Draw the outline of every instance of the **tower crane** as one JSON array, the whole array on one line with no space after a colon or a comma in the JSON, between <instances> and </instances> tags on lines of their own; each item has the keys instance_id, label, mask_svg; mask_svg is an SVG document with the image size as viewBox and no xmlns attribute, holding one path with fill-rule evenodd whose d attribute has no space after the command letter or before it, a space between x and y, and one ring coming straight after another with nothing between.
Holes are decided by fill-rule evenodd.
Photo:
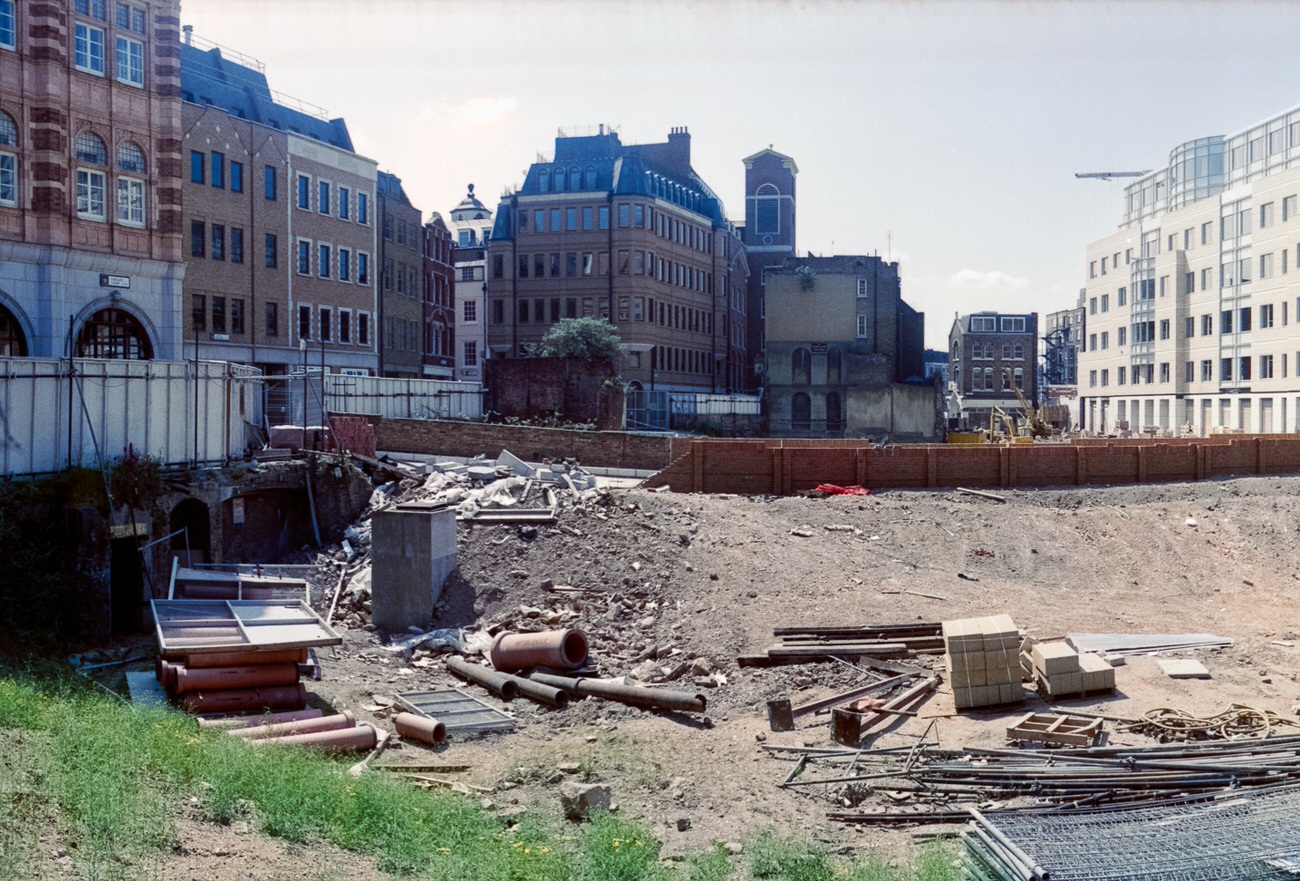
<instances>
[{"instance_id":1,"label":"tower crane","mask_svg":"<svg viewBox=\"0 0 1300 881\"><path fill-rule=\"evenodd\" d=\"M1149 174L1151 170L1143 171L1100 172L1075 173L1075 177L1081 179L1089 179L1110 180L1117 177L1141 177Z\"/></svg>"}]
</instances>

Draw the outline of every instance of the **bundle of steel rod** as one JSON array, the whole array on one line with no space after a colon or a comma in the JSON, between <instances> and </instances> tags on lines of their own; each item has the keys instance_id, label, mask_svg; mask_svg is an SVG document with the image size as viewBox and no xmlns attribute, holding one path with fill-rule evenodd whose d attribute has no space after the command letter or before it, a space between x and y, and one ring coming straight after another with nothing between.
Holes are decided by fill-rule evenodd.
<instances>
[{"instance_id":1,"label":"bundle of steel rod","mask_svg":"<svg viewBox=\"0 0 1300 881\"><path fill-rule=\"evenodd\" d=\"M922 745L909 752L903 762L897 752L875 756L872 751L853 755L849 773L845 773L843 754L803 754L797 774L792 774L783 785L799 787L865 783L878 790L909 794L918 807L908 812L835 812L829 818L844 822L872 824L954 822L962 818L951 813L953 807L994 799L1015 805L1014 812L1051 812L1061 810L1100 812L1138 806L1203 800L1231 791L1246 792L1300 789L1300 735L1262 740L1222 741L1142 747L1116 747L1038 751L968 749L957 751ZM942 812L924 812L924 804L941 801ZM816 776L819 765L827 768L823 776Z\"/></svg>"},{"instance_id":2,"label":"bundle of steel rod","mask_svg":"<svg viewBox=\"0 0 1300 881\"><path fill-rule=\"evenodd\" d=\"M778 627L772 633L780 641L757 656L741 656L741 666L755 666L765 663L792 662L867 655L889 658L905 657L925 653L941 654L944 650L940 623L920 623L895 625L866 625L854 627Z\"/></svg>"},{"instance_id":3,"label":"bundle of steel rod","mask_svg":"<svg viewBox=\"0 0 1300 881\"><path fill-rule=\"evenodd\" d=\"M1043 815L1005 812L996 815L969 810L970 826L963 832L965 877L982 881L1045 881L1062 878L1071 881L1198 879L1233 881L1293 878L1300 849L1300 827L1294 819L1300 808L1300 789L1277 793L1228 793L1219 798L1192 804L1174 804L1098 814Z\"/></svg>"}]
</instances>

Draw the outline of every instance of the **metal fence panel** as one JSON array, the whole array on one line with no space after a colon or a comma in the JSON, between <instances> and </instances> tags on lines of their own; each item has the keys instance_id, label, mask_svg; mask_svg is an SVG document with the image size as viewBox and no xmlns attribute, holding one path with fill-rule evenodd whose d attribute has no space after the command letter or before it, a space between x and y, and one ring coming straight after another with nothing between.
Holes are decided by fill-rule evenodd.
<instances>
[{"instance_id":1,"label":"metal fence panel","mask_svg":"<svg viewBox=\"0 0 1300 881\"><path fill-rule=\"evenodd\" d=\"M440 380L410 379L329 374L325 382L326 402L329 412L411 419L454 419L477 420L482 418L482 387L477 383Z\"/></svg>"},{"instance_id":2,"label":"metal fence panel","mask_svg":"<svg viewBox=\"0 0 1300 881\"><path fill-rule=\"evenodd\" d=\"M121 455L130 446L169 465L222 461L242 453L247 446L246 424L260 420L259 371L222 362L186 362L17 358L0 360L0 474L13 476L54 472L69 466L97 467Z\"/></svg>"}]
</instances>

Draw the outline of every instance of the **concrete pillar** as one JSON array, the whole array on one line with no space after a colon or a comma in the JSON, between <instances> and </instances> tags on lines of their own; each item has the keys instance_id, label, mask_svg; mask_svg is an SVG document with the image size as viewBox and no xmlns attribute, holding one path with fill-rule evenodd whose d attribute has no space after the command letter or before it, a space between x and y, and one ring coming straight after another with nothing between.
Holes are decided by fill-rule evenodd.
<instances>
[{"instance_id":1,"label":"concrete pillar","mask_svg":"<svg viewBox=\"0 0 1300 881\"><path fill-rule=\"evenodd\" d=\"M400 505L375 513L372 518L372 619L376 628L390 632L403 631L412 626L425 627L431 622L433 606L440 597L444 581L456 565L456 522L454 508L419 502Z\"/></svg>"}]
</instances>

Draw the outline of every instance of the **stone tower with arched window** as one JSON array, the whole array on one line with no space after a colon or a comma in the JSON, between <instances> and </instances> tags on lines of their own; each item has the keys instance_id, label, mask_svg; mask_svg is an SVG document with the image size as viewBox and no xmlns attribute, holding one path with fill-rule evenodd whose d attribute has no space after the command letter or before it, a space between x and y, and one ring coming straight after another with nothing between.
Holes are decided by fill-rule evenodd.
<instances>
[{"instance_id":1,"label":"stone tower with arched window","mask_svg":"<svg viewBox=\"0 0 1300 881\"><path fill-rule=\"evenodd\" d=\"M764 292L764 269L780 265L788 258L796 255L795 186L798 170L793 158L777 152L769 147L744 159L746 208L743 234L750 271L747 295L747 350L750 362L745 373L745 388L754 390L765 385Z\"/></svg>"}]
</instances>

